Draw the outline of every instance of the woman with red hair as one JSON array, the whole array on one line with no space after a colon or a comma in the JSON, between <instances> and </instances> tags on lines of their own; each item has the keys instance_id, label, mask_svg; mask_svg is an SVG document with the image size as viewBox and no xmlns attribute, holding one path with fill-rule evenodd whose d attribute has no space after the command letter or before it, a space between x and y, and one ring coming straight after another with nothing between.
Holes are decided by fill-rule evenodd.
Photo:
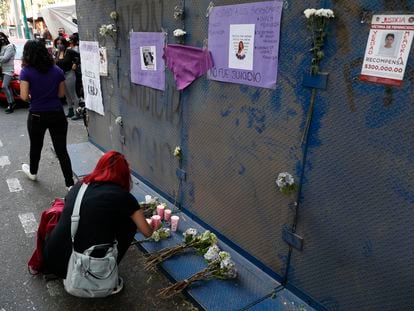
<instances>
[{"instance_id":1,"label":"woman with red hair","mask_svg":"<svg viewBox=\"0 0 414 311\"><path fill-rule=\"evenodd\" d=\"M79 226L75 238L74 247L77 252L82 252L94 245L110 243L116 239L118 243L118 256L117 260L119 264L132 241L137 229L146 237L150 237L153 231L146 221L145 217L136 199L130 192L132 185L129 165L124 156L116 151L109 151L102 156L91 174L83 178L82 182L75 185L66 196L64 209L58 223L51 233L46 237L43 252L45 267L48 273L52 273L61 278L66 278L68 262L72 251L71 232L71 218L76 198L82 183L89 184L81 203ZM114 293L119 292L122 288L123 283L120 278L120 285ZM96 257L103 256L99 254L90 254Z\"/></svg>"}]
</instances>

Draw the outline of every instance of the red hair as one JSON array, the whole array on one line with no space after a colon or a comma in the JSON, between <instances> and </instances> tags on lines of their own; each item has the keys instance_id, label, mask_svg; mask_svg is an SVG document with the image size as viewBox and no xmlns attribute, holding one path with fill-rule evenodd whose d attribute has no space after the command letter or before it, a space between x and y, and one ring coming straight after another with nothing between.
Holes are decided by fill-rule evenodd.
<instances>
[{"instance_id":1,"label":"red hair","mask_svg":"<svg viewBox=\"0 0 414 311\"><path fill-rule=\"evenodd\" d=\"M104 154L99 160L93 172L89 175L83 178L83 182L88 184L94 182L111 182L116 184L129 191L131 190L132 183L130 170L129 165L127 161L124 156L120 153L112 150Z\"/></svg>"}]
</instances>

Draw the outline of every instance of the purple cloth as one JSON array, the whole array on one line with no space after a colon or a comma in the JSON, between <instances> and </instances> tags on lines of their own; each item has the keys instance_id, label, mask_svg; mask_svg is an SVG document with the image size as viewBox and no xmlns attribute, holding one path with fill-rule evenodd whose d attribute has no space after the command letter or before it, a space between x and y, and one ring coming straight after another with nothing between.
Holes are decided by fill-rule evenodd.
<instances>
[{"instance_id":1,"label":"purple cloth","mask_svg":"<svg viewBox=\"0 0 414 311\"><path fill-rule=\"evenodd\" d=\"M65 80L63 71L55 65L46 73L42 73L33 67L29 66L23 68L20 73L20 80L29 82L29 92L31 96L30 103L30 112L51 111L58 111L62 109L62 104L58 96L58 88L60 83Z\"/></svg>"},{"instance_id":2,"label":"purple cloth","mask_svg":"<svg viewBox=\"0 0 414 311\"><path fill-rule=\"evenodd\" d=\"M178 90L182 90L189 85L196 79L206 73L209 69L213 67L213 62L211 54L207 49L198 48L190 46L171 44L165 47L164 56L163 56L166 62L167 67L173 72L177 87Z\"/></svg>"}]
</instances>

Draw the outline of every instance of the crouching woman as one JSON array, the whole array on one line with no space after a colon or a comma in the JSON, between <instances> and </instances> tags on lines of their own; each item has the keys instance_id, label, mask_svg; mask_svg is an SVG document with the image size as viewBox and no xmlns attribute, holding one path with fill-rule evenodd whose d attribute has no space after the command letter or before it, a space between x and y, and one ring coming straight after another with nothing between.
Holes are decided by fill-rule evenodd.
<instances>
[{"instance_id":1,"label":"crouching woman","mask_svg":"<svg viewBox=\"0 0 414 311\"><path fill-rule=\"evenodd\" d=\"M76 198L82 183L89 184L81 203L79 225L75 236L74 245L75 251L83 253L87 249L94 245L110 243L116 239L118 243L118 255L117 260L119 264L131 243L138 229L146 237L150 237L153 231L148 224L136 199L130 192L132 185L129 165L124 156L116 151L109 151L101 157L92 173L83 178L82 182L75 185L67 195L64 208L58 223L51 233L46 237L43 250L45 268L48 273L52 273L61 278L66 278L68 263L72 252L71 229L71 218ZM121 278L119 284L115 292L121 291L123 283ZM99 257L98 253L92 256Z\"/></svg>"}]
</instances>

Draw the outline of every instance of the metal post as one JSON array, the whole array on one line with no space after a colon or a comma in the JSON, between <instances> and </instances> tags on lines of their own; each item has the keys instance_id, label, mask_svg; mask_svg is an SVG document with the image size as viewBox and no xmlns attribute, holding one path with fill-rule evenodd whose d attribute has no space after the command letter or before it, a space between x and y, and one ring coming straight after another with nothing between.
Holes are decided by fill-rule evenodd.
<instances>
[{"instance_id":1,"label":"metal post","mask_svg":"<svg viewBox=\"0 0 414 311\"><path fill-rule=\"evenodd\" d=\"M21 0L21 9L23 17L23 19L25 30L25 37L26 39L30 39L30 34L28 25L27 20L25 7L24 0Z\"/></svg>"}]
</instances>

